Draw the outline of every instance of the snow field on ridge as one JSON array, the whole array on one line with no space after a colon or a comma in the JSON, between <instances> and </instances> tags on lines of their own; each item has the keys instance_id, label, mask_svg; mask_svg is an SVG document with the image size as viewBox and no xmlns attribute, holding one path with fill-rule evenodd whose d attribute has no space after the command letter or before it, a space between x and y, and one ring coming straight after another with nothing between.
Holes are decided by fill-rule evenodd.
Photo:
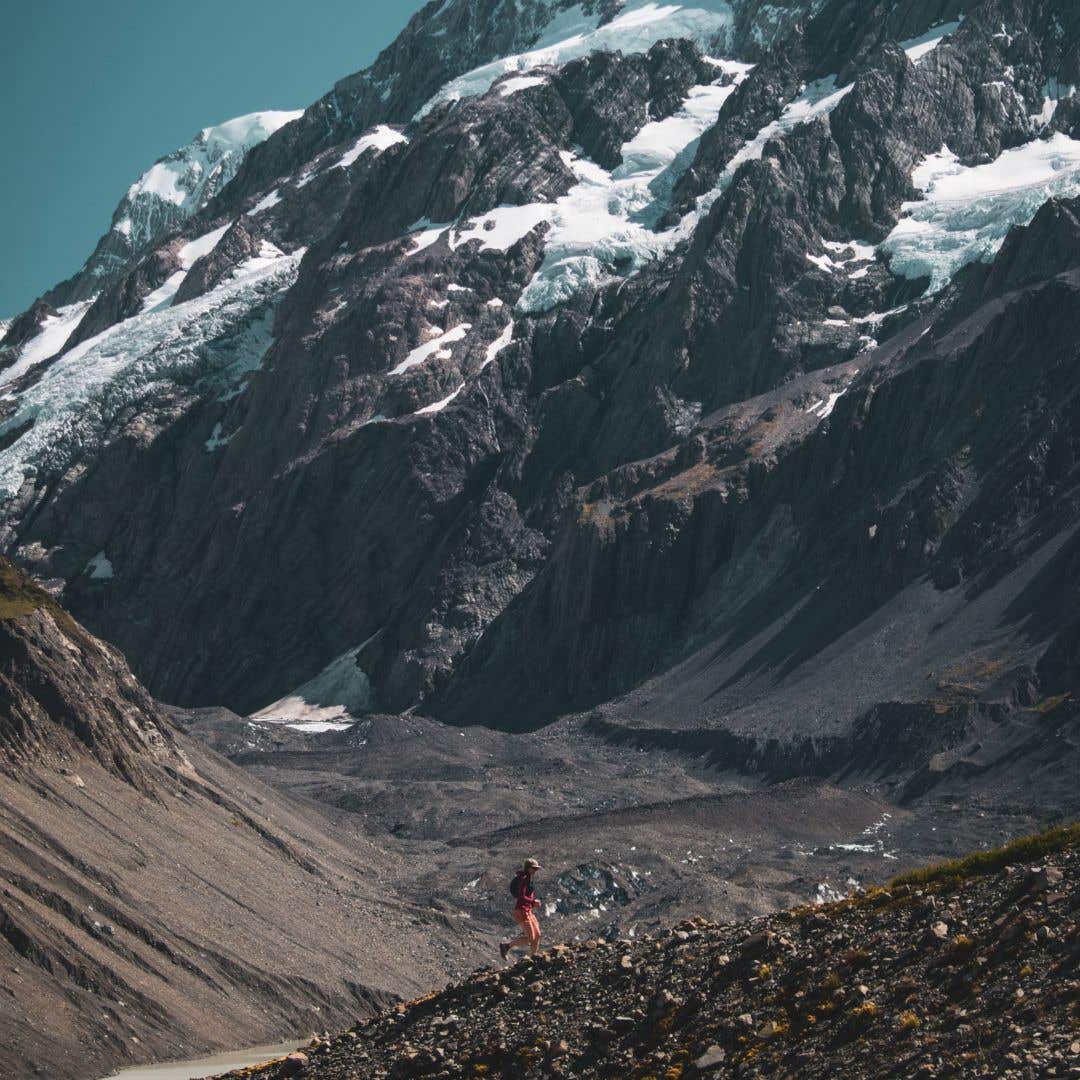
<instances>
[{"instance_id":1,"label":"snow field on ridge","mask_svg":"<svg viewBox=\"0 0 1080 1080\"><path fill-rule=\"evenodd\" d=\"M0 372L0 388L14 382L36 364L52 356L61 349L93 302L92 298L58 309L57 315L46 317L38 333L24 345L16 362ZM7 393L9 399L13 394Z\"/></svg>"},{"instance_id":2,"label":"snow field on ridge","mask_svg":"<svg viewBox=\"0 0 1080 1080\"><path fill-rule=\"evenodd\" d=\"M485 93L503 76L524 73L541 66L560 65L597 51L645 52L660 39L678 37L689 38L704 47L718 34L733 24L734 14L728 0L694 0L689 4L658 3L653 0L630 0L612 21L600 27L600 13L586 14L579 4L557 14L548 25L532 49L495 60L451 80L420 108L414 119L420 119L439 104Z\"/></svg>"},{"instance_id":3,"label":"snow field on ridge","mask_svg":"<svg viewBox=\"0 0 1080 1080\"><path fill-rule=\"evenodd\" d=\"M151 166L127 191L128 199L134 199L141 194L153 195L162 200L181 206L197 198L213 168L229 155L241 154L264 140L285 124L300 117L303 110L291 111L265 111L248 114L202 130L191 143Z\"/></svg>"},{"instance_id":4,"label":"snow field on ridge","mask_svg":"<svg viewBox=\"0 0 1080 1080\"><path fill-rule=\"evenodd\" d=\"M212 251L231 226L230 222L183 245L178 254L181 268L173 273L158 289L153 291L144 298L139 314L145 314L170 304L187 274L196 261Z\"/></svg>"},{"instance_id":5,"label":"snow field on ridge","mask_svg":"<svg viewBox=\"0 0 1080 1080\"><path fill-rule=\"evenodd\" d=\"M899 42L899 47L904 50L911 61L916 64L931 52L935 50L944 38L954 33L961 26L962 19L956 21L940 24L930 28L921 35Z\"/></svg>"}]
</instances>

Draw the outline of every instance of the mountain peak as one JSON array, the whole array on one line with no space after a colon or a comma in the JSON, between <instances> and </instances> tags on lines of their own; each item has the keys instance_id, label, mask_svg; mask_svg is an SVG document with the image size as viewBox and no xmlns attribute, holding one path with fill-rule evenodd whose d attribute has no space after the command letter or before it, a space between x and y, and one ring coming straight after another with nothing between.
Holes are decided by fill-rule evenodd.
<instances>
[{"instance_id":1,"label":"mountain peak","mask_svg":"<svg viewBox=\"0 0 1080 1080\"><path fill-rule=\"evenodd\" d=\"M62 303L93 296L105 282L132 265L133 261L206 205L235 175L248 151L302 115L302 111L269 111L252 112L203 129L189 142L159 159L131 185L114 212L111 225L77 276L63 288Z\"/></svg>"}]
</instances>

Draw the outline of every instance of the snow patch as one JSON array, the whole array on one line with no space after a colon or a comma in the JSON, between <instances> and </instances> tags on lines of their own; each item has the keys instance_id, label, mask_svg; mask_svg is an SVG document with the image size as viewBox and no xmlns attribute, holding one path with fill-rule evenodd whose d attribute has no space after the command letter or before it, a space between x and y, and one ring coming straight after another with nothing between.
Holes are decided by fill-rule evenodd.
<instances>
[{"instance_id":1,"label":"snow patch","mask_svg":"<svg viewBox=\"0 0 1080 1080\"><path fill-rule=\"evenodd\" d=\"M197 260L212 251L230 227L229 223L181 246L178 256L182 268L169 276L164 283L144 298L139 314L146 314L168 306L175 296L188 272Z\"/></svg>"},{"instance_id":2,"label":"snow patch","mask_svg":"<svg viewBox=\"0 0 1080 1080\"><path fill-rule=\"evenodd\" d=\"M349 168L366 150L373 149L380 153L394 145L402 143L409 143L407 137L400 132L386 125L379 125L372 131L360 137L348 151L334 164L331 168Z\"/></svg>"},{"instance_id":3,"label":"snow patch","mask_svg":"<svg viewBox=\"0 0 1080 1080\"><path fill-rule=\"evenodd\" d=\"M307 733L316 733L334 730L344 730L352 726L356 716L372 710L375 700L370 681L356 661L363 645L342 654L313 678L289 694L249 717L251 721L267 724L283 725L291 729Z\"/></svg>"},{"instance_id":4,"label":"snow patch","mask_svg":"<svg viewBox=\"0 0 1080 1080\"><path fill-rule=\"evenodd\" d=\"M839 391L831 392L825 400L816 400L803 411L816 416L820 420L827 419L832 413L839 399L846 394L850 387L845 387ZM846 325L841 321L832 321L836 325ZM855 370L850 373L852 378L859 373Z\"/></svg>"},{"instance_id":5,"label":"snow patch","mask_svg":"<svg viewBox=\"0 0 1080 1080\"><path fill-rule=\"evenodd\" d=\"M838 254L842 254L850 250L853 254L853 258L848 262L862 262L873 261L876 257L876 249L874 245L855 240L849 241L822 241L824 247Z\"/></svg>"},{"instance_id":6,"label":"snow patch","mask_svg":"<svg viewBox=\"0 0 1080 1080\"><path fill-rule=\"evenodd\" d=\"M961 24L961 20L940 24L927 30L924 34L898 43L913 63L917 63L938 47L942 40L956 31Z\"/></svg>"},{"instance_id":7,"label":"snow patch","mask_svg":"<svg viewBox=\"0 0 1080 1080\"><path fill-rule=\"evenodd\" d=\"M256 203L248 213L251 217L264 212L272 208L281 202L281 197L279 193L279 189L275 188Z\"/></svg>"},{"instance_id":8,"label":"snow patch","mask_svg":"<svg viewBox=\"0 0 1080 1080\"><path fill-rule=\"evenodd\" d=\"M547 80L542 76L516 76L508 79L499 85L500 96L507 97L528 88L544 84Z\"/></svg>"},{"instance_id":9,"label":"snow patch","mask_svg":"<svg viewBox=\"0 0 1080 1080\"><path fill-rule=\"evenodd\" d=\"M93 302L93 299L60 308L55 316L48 316L44 319L38 334L25 343L15 363L0 372L0 389L14 382L38 363L55 355L63 346Z\"/></svg>"},{"instance_id":10,"label":"snow patch","mask_svg":"<svg viewBox=\"0 0 1080 1080\"><path fill-rule=\"evenodd\" d=\"M446 397L429 405L423 407L415 411L413 415L418 416L423 416L432 415L440 412L448 406L461 392L465 387L464 381L450 394Z\"/></svg>"},{"instance_id":11,"label":"snow patch","mask_svg":"<svg viewBox=\"0 0 1080 1080\"><path fill-rule=\"evenodd\" d=\"M414 246L409 254L414 255L432 245L451 227L447 224L433 225L428 219L423 218L413 224L408 231L411 240Z\"/></svg>"},{"instance_id":12,"label":"snow patch","mask_svg":"<svg viewBox=\"0 0 1080 1080\"><path fill-rule=\"evenodd\" d=\"M230 227L231 222L222 226L203 235L183 245L179 252L179 259L183 269L188 270L199 259L213 251L221 239Z\"/></svg>"},{"instance_id":13,"label":"snow patch","mask_svg":"<svg viewBox=\"0 0 1080 1080\"><path fill-rule=\"evenodd\" d=\"M719 180L715 191L704 198L702 208L706 208L728 185L739 167L746 162L760 159L767 144L771 139L784 136L799 124L807 122L832 111L853 88L853 82L837 90L836 75L831 75L805 85L799 96L786 105L779 118L762 127L753 138L747 141L729 162Z\"/></svg>"},{"instance_id":14,"label":"snow patch","mask_svg":"<svg viewBox=\"0 0 1080 1080\"><path fill-rule=\"evenodd\" d=\"M486 348L485 359L479 370L482 370L495 360L498 355L511 343L513 334L513 322L511 321L494 341Z\"/></svg>"},{"instance_id":15,"label":"snow patch","mask_svg":"<svg viewBox=\"0 0 1080 1080\"><path fill-rule=\"evenodd\" d=\"M112 562L108 559L104 551L99 551L87 564L84 572L89 572L91 580L108 580L114 578L114 570Z\"/></svg>"},{"instance_id":16,"label":"snow patch","mask_svg":"<svg viewBox=\"0 0 1080 1080\"><path fill-rule=\"evenodd\" d=\"M541 223L550 220L553 214L553 205L537 203L521 206L501 206L456 225L452 223L433 224L427 219L421 219L410 227L409 234L414 246L409 254L414 255L435 243L445 234L449 233L448 244L452 251L471 241L480 241L479 251L506 251Z\"/></svg>"},{"instance_id":17,"label":"snow patch","mask_svg":"<svg viewBox=\"0 0 1080 1080\"><path fill-rule=\"evenodd\" d=\"M472 240L480 240L480 251L506 251L529 233L538 225L551 219L552 204L528 204L523 206L501 206L465 223L464 227L453 229L449 245L453 251Z\"/></svg>"},{"instance_id":18,"label":"snow patch","mask_svg":"<svg viewBox=\"0 0 1080 1080\"><path fill-rule=\"evenodd\" d=\"M807 253L806 260L813 264L823 271L831 274L836 266L828 255L823 255L817 256Z\"/></svg>"},{"instance_id":19,"label":"snow patch","mask_svg":"<svg viewBox=\"0 0 1080 1080\"><path fill-rule=\"evenodd\" d=\"M445 347L462 340L471 328L471 324L465 323L446 331L441 331L434 337L425 343L413 349L406 358L388 372L390 376L398 375L413 367L421 364L431 356L446 353L447 359L451 351Z\"/></svg>"},{"instance_id":20,"label":"snow patch","mask_svg":"<svg viewBox=\"0 0 1080 1080\"><path fill-rule=\"evenodd\" d=\"M222 437L222 423L216 422L210 438L205 441L205 449L209 454L227 445L231 441L235 433Z\"/></svg>"}]
</instances>

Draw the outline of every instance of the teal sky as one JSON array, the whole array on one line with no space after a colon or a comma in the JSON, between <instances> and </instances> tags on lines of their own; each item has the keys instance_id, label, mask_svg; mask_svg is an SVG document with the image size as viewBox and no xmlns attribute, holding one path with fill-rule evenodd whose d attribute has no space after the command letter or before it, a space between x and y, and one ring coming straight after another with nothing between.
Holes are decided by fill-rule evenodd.
<instances>
[{"instance_id":1,"label":"teal sky","mask_svg":"<svg viewBox=\"0 0 1080 1080\"><path fill-rule=\"evenodd\" d=\"M40 293L77 270L108 226L113 209L129 185L157 158L186 142L203 127L259 109L301 109L323 94L339 78L367 66L424 3L418 0L187 0L172 4L127 0L17 0L5 7L0 36L0 128L0 318L23 311Z\"/></svg>"}]
</instances>

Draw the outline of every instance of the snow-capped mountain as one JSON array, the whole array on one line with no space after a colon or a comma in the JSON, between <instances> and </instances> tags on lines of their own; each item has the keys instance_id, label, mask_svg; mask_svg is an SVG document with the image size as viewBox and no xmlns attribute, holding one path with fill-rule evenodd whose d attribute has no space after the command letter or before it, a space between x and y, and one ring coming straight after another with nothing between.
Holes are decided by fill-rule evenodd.
<instances>
[{"instance_id":1,"label":"snow-capped mountain","mask_svg":"<svg viewBox=\"0 0 1080 1080\"><path fill-rule=\"evenodd\" d=\"M958 754L986 717L1007 715L1016 739L1069 683L1075 474L1075 306L1080 203L1080 11L1064 0L589 3L435 0L374 63L272 133L231 156L187 149L149 170L116 213L142 245L99 265L94 295L77 289L14 320L0 352L0 476L6 549L58 584L79 617L122 646L153 691L183 704L224 703L248 713L294 697L319 710L305 687L362 686L367 707L523 728L594 706L628 738L677 728L759 767L762 739L776 739L772 768L852 749L853 732L876 731L882 702L903 702ZM932 726L939 709L964 715L946 732ZM341 680L342 657L360 670Z\"/></svg>"},{"instance_id":2,"label":"snow-capped mountain","mask_svg":"<svg viewBox=\"0 0 1080 1080\"><path fill-rule=\"evenodd\" d=\"M110 229L101 239L77 277L63 289L63 300L82 299L97 292L103 283L127 267L136 256L141 255L198 211L230 181L248 152L286 124L301 117L303 111L263 111L235 118L201 130L190 143L157 160L128 190L114 212Z\"/></svg>"}]
</instances>

